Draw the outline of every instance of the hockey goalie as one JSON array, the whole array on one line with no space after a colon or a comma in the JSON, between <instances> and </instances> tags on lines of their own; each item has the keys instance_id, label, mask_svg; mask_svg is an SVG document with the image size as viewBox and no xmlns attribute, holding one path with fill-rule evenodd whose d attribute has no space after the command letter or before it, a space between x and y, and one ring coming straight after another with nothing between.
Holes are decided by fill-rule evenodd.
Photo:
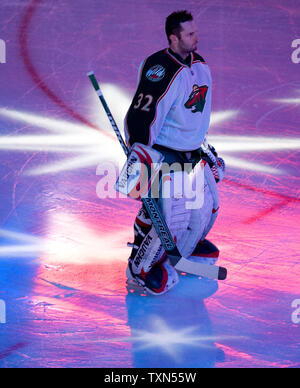
<instances>
[{"instance_id":1,"label":"hockey goalie","mask_svg":"<svg viewBox=\"0 0 300 388\"><path fill-rule=\"evenodd\" d=\"M223 178L225 167L224 161L219 157L213 148L207 144L206 138L210 121L212 89L212 83L210 70L204 59L196 52L198 39L196 26L191 14L184 11L174 13L167 18L166 29L169 47L152 55L143 61L139 69L137 90L125 119L125 132L127 145L131 152L125 167L125 175L119 181L119 185L127 181L127 195L139 199L151 189L151 195L156 192L158 204L181 254L187 258L213 264L218 260L219 250L206 238L217 217L219 208L219 200L217 184ZM171 264L144 206L142 206L136 218L134 226L134 239L127 269L127 275L129 279L144 287L151 294L162 295L178 283L178 274ZM146 174L148 169L153 170L150 174ZM169 170L161 166L169 166Z\"/></svg>"}]
</instances>

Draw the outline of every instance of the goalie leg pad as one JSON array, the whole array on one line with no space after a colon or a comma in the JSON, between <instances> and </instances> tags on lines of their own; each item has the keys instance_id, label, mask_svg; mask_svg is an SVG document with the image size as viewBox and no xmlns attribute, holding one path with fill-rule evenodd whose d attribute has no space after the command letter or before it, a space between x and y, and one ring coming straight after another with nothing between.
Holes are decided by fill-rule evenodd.
<instances>
[{"instance_id":1,"label":"goalie leg pad","mask_svg":"<svg viewBox=\"0 0 300 388\"><path fill-rule=\"evenodd\" d=\"M161 191L160 206L167 224L173 237L177 244L179 251L180 251L182 239L189 225L191 216L191 209L188 209L187 203L188 201L184 194L185 194L184 187L185 172L180 171L169 174L165 174L162 178L161 185Z\"/></svg>"},{"instance_id":2,"label":"goalie leg pad","mask_svg":"<svg viewBox=\"0 0 300 388\"><path fill-rule=\"evenodd\" d=\"M215 180L212 172L208 165L206 165L205 170L205 181L207 185L206 189L209 193L208 195L211 197L212 203L210 207L209 208L211 212L209 216L209 222L208 222L204 231L203 234L199 240L204 240L212 228L218 216L219 208L219 196L217 184Z\"/></svg>"},{"instance_id":3,"label":"goalie leg pad","mask_svg":"<svg viewBox=\"0 0 300 388\"><path fill-rule=\"evenodd\" d=\"M154 295L160 295L165 293L173 287L178 281L178 276L176 270L168 263L168 259L157 234L144 208L142 208L138 215L134 226L135 238L131 255L128 262L127 275L128 279L134 281L141 286L144 287L147 292Z\"/></svg>"},{"instance_id":4,"label":"goalie leg pad","mask_svg":"<svg viewBox=\"0 0 300 388\"><path fill-rule=\"evenodd\" d=\"M135 239L132 252L130 257L132 268L134 274L148 273L154 265L163 259L164 255L164 251L162 247L161 243L153 226L152 225L150 229L147 234L142 235L138 231L138 237Z\"/></svg>"},{"instance_id":5,"label":"goalie leg pad","mask_svg":"<svg viewBox=\"0 0 300 388\"><path fill-rule=\"evenodd\" d=\"M191 201L184 196L180 196L180 183L185 179L176 179L176 174L181 174L178 172L172 173L169 180L162 180L162 193L171 189L163 187L169 183L174 181L169 198L164 198L160 201L164 216L179 250L184 257L189 257L194 251L199 241L203 241L213 225L217 215L216 207L218 207L219 202L217 186L209 165L205 165L204 174L204 193L203 204L201 208L187 206ZM180 173L185 174L185 171Z\"/></svg>"}]
</instances>

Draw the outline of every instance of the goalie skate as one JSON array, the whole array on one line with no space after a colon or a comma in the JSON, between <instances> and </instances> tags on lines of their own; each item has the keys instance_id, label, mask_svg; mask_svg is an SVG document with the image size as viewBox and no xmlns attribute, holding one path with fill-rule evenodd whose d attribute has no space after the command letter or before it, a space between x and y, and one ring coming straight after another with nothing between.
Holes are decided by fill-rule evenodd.
<instances>
[{"instance_id":1,"label":"goalie skate","mask_svg":"<svg viewBox=\"0 0 300 388\"><path fill-rule=\"evenodd\" d=\"M144 289L148 293L155 296L162 295L166 293L178 283L178 277L177 273L168 261L167 259L162 263L158 263L147 273L135 274L133 273L130 261L129 261L126 272L127 278L127 283L131 290L139 290Z\"/></svg>"}]
</instances>

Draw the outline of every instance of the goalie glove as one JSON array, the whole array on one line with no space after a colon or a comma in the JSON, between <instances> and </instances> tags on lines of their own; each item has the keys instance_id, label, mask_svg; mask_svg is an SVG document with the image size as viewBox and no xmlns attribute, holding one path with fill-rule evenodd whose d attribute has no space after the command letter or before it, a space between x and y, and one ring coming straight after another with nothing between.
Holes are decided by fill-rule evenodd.
<instances>
[{"instance_id":1,"label":"goalie glove","mask_svg":"<svg viewBox=\"0 0 300 388\"><path fill-rule=\"evenodd\" d=\"M211 169L213 173L215 179L217 183L218 183L223 180L225 173L226 167L225 163L223 159L219 157L217 157L217 166L215 165L211 166Z\"/></svg>"},{"instance_id":2,"label":"goalie glove","mask_svg":"<svg viewBox=\"0 0 300 388\"><path fill-rule=\"evenodd\" d=\"M221 182L223 180L225 173L226 168L225 161L221 158L218 155L214 147L213 146L208 144L206 139L205 139L200 149L200 155L202 159L208 163L211 169L215 179L217 183Z\"/></svg>"}]
</instances>

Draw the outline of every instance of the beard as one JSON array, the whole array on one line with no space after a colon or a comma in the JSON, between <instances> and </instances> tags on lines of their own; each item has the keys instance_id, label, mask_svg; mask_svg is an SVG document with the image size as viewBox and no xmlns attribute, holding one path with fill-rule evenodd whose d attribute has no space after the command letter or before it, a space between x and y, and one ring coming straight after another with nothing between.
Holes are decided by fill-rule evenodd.
<instances>
[{"instance_id":1,"label":"beard","mask_svg":"<svg viewBox=\"0 0 300 388\"><path fill-rule=\"evenodd\" d=\"M179 46L181 46L181 50L187 54L188 55L196 51L198 47L198 43L191 46L190 45L186 45L183 43Z\"/></svg>"}]
</instances>

